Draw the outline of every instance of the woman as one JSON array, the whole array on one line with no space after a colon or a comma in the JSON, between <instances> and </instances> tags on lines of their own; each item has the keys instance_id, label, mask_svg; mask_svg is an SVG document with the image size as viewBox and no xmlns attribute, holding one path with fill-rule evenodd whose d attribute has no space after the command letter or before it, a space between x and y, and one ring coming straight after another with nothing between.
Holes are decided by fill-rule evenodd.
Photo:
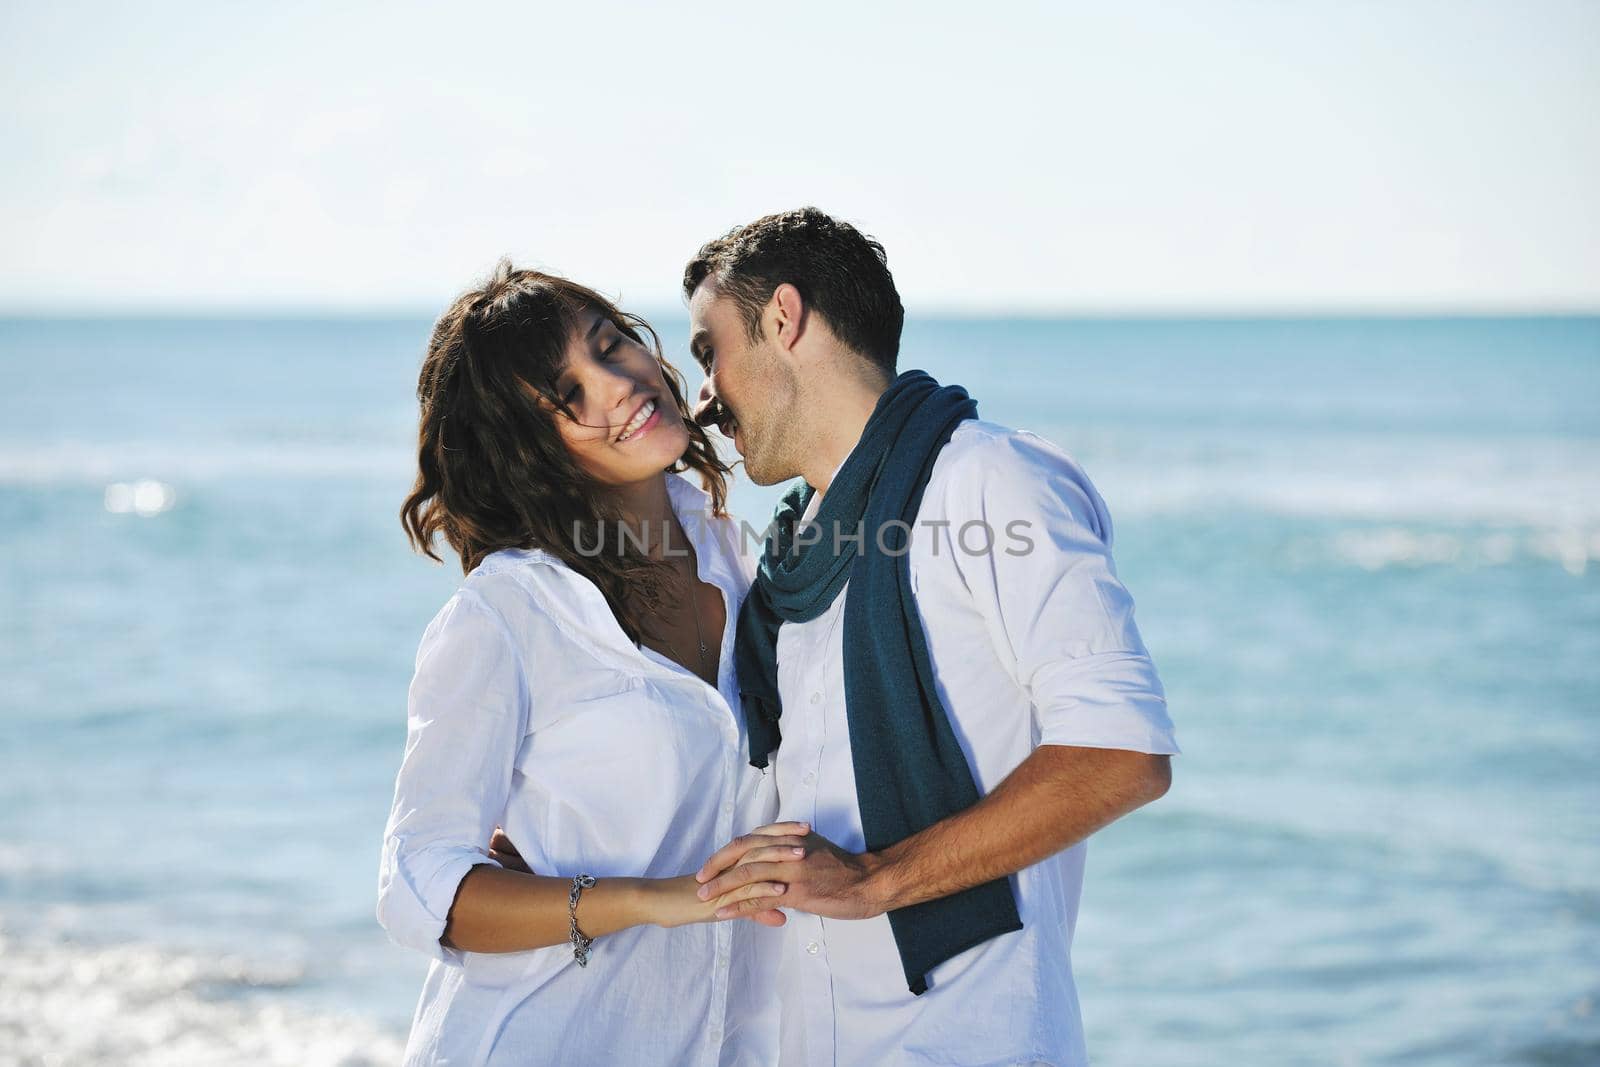
<instances>
[{"instance_id":1,"label":"woman","mask_svg":"<svg viewBox=\"0 0 1600 1067\"><path fill-rule=\"evenodd\" d=\"M764 1064L775 1060L776 1023L769 976L777 911L758 912L758 923L715 921L719 906L783 891L777 882L702 902L692 872L734 834L771 822L776 803L761 774L748 766L732 665L732 625L752 574L724 508L726 467L688 413L683 386L649 327L585 287L503 262L486 285L459 298L434 328L420 377L419 475L401 515L412 545L435 559L435 534L458 554L467 577L423 635L410 690L408 738L385 837L377 915L393 940L433 956L407 1047L409 1064ZM803 855L803 825L781 823L749 858L775 861ZM496 826L503 827L528 869L503 867L485 849Z\"/></svg>"}]
</instances>

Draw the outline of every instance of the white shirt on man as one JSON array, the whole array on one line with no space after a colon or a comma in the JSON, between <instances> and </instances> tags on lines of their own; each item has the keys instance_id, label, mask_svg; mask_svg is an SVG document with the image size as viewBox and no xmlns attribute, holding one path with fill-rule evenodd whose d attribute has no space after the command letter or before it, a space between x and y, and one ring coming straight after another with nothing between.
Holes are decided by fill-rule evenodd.
<instances>
[{"instance_id":1,"label":"white shirt on man","mask_svg":"<svg viewBox=\"0 0 1600 1067\"><path fill-rule=\"evenodd\" d=\"M987 794L1041 743L1177 754L1161 684L1134 623L1132 598L1116 576L1111 556L1112 526L1104 503L1078 464L1054 445L1030 433L972 419L960 425L936 460L911 535L909 569L937 686L981 794ZM990 940L935 967L923 996L909 993L887 916L846 922L789 910L779 977L783 1067L885 1067L898 1064L997 1065L1042 1063L1071 1067L1087 1063L1070 953L1083 879L1086 841L1010 877L1024 929ZM845 706L843 658L845 588L820 618L779 627L777 658L783 740L773 761L781 820L810 821L816 831L849 851L865 850Z\"/></svg>"},{"instance_id":2,"label":"white shirt on man","mask_svg":"<svg viewBox=\"0 0 1600 1067\"><path fill-rule=\"evenodd\" d=\"M485 851L493 827L502 825L533 871L542 875L673 877L692 873L724 843L776 815L770 778L750 767L733 666L734 623L754 570L733 520L709 518L707 495L680 475L667 476L671 502L695 548L700 579L720 588L727 608L716 690L677 664L628 641L596 586L541 550L492 553L469 576L424 632L410 689L408 738L383 846L377 915L394 941L432 956L404 1060L406 1064L637 1064L767 1067L776 1059L777 1024L772 979L779 932L742 920L676 928L634 927L596 940L587 968L578 967L569 944L513 953L454 952L438 942L460 881L474 865L491 863Z\"/></svg>"}]
</instances>

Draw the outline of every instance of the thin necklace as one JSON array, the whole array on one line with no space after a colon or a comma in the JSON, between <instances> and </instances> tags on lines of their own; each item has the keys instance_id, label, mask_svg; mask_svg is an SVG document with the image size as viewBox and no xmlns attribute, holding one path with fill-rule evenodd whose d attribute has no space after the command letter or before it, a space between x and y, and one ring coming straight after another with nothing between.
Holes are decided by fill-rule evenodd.
<instances>
[{"instance_id":1,"label":"thin necklace","mask_svg":"<svg viewBox=\"0 0 1600 1067\"><path fill-rule=\"evenodd\" d=\"M705 672L708 649L704 639L698 602L699 598L698 591L699 580L698 575L698 555L690 545L691 560L688 590L695 622L698 658L701 672Z\"/></svg>"},{"instance_id":2,"label":"thin necklace","mask_svg":"<svg viewBox=\"0 0 1600 1067\"><path fill-rule=\"evenodd\" d=\"M704 640L701 619L698 604L698 580L697 566L690 578L688 590L696 628L697 650L697 659L702 673L706 670L706 656L709 650ZM681 664L684 659L678 651L675 642L666 641L674 659Z\"/></svg>"},{"instance_id":3,"label":"thin necklace","mask_svg":"<svg viewBox=\"0 0 1600 1067\"><path fill-rule=\"evenodd\" d=\"M690 589L690 597L695 620L699 662L702 671L705 671L705 658L708 652L708 648L703 637L701 621L698 605L698 572L691 578Z\"/></svg>"}]
</instances>

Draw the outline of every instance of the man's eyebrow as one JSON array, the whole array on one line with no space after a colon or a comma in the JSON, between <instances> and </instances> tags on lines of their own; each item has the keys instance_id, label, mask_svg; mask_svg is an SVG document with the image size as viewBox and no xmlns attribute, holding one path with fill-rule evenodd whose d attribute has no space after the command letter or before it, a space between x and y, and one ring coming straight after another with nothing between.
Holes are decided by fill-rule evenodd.
<instances>
[{"instance_id":1,"label":"man's eyebrow","mask_svg":"<svg viewBox=\"0 0 1600 1067\"><path fill-rule=\"evenodd\" d=\"M689 345L691 353L696 359L700 359L704 344L709 340L709 332L706 328L701 328L694 333L690 338Z\"/></svg>"},{"instance_id":2,"label":"man's eyebrow","mask_svg":"<svg viewBox=\"0 0 1600 1067\"><path fill-rule=\"evenodd\" d=\"M605 323L609 321L605 316L597 313L593 321L585 335L585 342L593 337L602 327Z\"/></svg>"}]
</instances>

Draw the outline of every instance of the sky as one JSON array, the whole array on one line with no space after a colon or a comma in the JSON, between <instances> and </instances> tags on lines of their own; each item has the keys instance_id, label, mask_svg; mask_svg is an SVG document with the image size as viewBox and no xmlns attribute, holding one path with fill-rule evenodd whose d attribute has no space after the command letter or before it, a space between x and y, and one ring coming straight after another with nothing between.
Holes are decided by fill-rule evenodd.
<instances>
[{"instance_id":1,"label":"sky","mask_svg":"<svg viewBox=\"0 0 1600 1067\"><path fill-rule=\"evenodd\" d=\"M436 311L505 256L571 276L641 309L678 308L681 265L704 240L768 212L812 203L882 239L908 307L950 313L1194 313L1600 311L1600 2L1454 2L940 3L407 5L10 3L0 11L0 312Z\"/></svg>"}]
</instances>

